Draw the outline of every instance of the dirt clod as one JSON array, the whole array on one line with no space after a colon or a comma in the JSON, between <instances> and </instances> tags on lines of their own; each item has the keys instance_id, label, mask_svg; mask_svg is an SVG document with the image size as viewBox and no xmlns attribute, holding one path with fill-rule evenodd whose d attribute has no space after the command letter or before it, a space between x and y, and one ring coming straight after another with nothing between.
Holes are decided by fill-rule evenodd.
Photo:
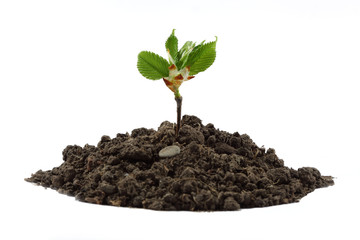
<instances>
[{"instance_id":1,"label":"dirt clod","mask_svg":"<svg viewBox=\"0 0 360 240\"><path fill-rule=\"evenodd\" d=\"M304 167L297 170L284 166L284 161L278 158L274 149L258 147L247 134L230 133L216 129L213 124L203 125L200 119L194 116L185 115L182 120L182 126L176 139L174 125L167 121L163 122L157 130L142 128L135 129L129 134L118 134L114 139L104 135L96 146L88 145L82 147L74 145L66 147L63 151L63 163L59 166L47 171L40 170L33 174L26 181L57 190L61 193L73 196L78 200L90 203L116 206L142 208L158 210L219 211L230 211L245 208L263 207L296 202L309 193L320 187L326 187L334 184L331 176L322 176L317 169L310 167ZM177 146L177 155L160 158L159 151L169 146Z\"/></svg>"}]
</instances>

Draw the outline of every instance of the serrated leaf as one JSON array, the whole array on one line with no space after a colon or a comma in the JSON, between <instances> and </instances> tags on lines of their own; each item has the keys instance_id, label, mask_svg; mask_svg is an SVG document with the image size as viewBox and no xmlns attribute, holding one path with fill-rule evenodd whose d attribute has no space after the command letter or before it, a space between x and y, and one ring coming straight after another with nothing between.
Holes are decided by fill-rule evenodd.
<instances>
[{"instance_id":1,"label":"serrated leaf","mask_svg":"<svg viewBox=\"0 0 360 240\"><path fill-rule=\"evenodd\" d=\"M139 53L138 58L137 67L140 73L145 77L152 80L156 80L160 79L169 75L169 71L168 67L170 66L166 59L154 53L147 51L143 51Z\"/></svg>"},{"instance_id":2,"label":"serrated leaf","mask_svg":"<svg viewBox=\"0 0 360 240\"><path fill-rule=\"evenodd\" d=\"M178 40L176 36L175 35L175 29L173 29L172 33L167 40L165 44L166 49L169 53L171 57L170 60L171 64L174 64L176 60L176 56L178 51Z\"/></svg>"},{"instance_id":3,"label":"serrated leaf","mask_svg":"<svg viewBox=\"0 0 360 240\"><path fill-rule=\"evenodd\" d=\"M194 75L200 72L204 71L212 65L215 60L216 56L216 47L217 37L216 40L202 45L197 49L191 53L188 59L186 66L190 66L190 75Z\"/></svg>"},{"instance_id":4,"label":"serrated leaf","mask_svg":"<svg viewBox=\"0 0 360 240\"><path fill-rule=\"evenodd\" d=\"M193 48L193 49L189 54L187 60L186 58L186 62L183 62L181 67L179 68L181 69L187 66L191 66L197 59L200 55L203 49L202 47L204 42L203 40L203 42Z\"/></svg>"}]
</instances>

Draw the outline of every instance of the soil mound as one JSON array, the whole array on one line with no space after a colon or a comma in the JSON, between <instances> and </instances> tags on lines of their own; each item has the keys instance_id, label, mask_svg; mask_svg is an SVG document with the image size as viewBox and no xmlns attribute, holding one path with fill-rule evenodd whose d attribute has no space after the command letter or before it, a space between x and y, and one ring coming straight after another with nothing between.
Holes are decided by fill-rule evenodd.
<instances>
[{"instance_id":1,"label":"soil mound","mask_svg":"<svg viewBox=\"0 0 360 240\"><path fill-rule=\"evenodd\" d=\"M63 151L63 162L60 166L47 171L40 170L25 180L46 187L54 189L61 193L73 196L78 200L91 203L126 207L143 208L158 210L220 211L225 210L236 210L243 208L263 207L296 202L317 188L326 187L334 184L331 176L322 176L317 169L310 167L305 167L295 170L284 166L283 160L279 159L272 148L267 149L257 146L247 134L230 133L216 129L213 124L203 125L200 119L195 116L185 115L182 120L182 126L179 132L179 136L175 138L174 124L167 121L163 122L157 130L142 128L135 129L129 134L118 134L113 140L108 136L103 136L97 146L87 145L83 147L77 146L67 146ZM165 158L159 158L159 151L170 145L180 146L180 151L177 155Z\"/></svg>"}]
</instances>

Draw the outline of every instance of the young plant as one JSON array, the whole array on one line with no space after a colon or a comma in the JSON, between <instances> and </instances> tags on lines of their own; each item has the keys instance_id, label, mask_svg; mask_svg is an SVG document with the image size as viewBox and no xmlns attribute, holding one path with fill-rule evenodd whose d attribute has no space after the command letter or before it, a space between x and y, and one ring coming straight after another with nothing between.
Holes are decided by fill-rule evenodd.
<instances>
[{"instance_id":1,"label":"young plant","mask_svg":"<svg viewBox=\"0 0 360 240\"><path fill-rule=\"evenodd\" d=\"M181 126L181 116L182 96L180 95L179 88L183 82L191 79L200 72L204 71L212 65L216 57L216 48L217 36L215 41L206 43L204 41L199 44L191 41L188 41L178 50L178 40L175 34L175 28L165 43L166 50L168 55L168 61L162 57L152 52L146 51L139 52L137 66L140 73L146 78L152 80L158 80L162 78L169 89L174 93L177 106L177 118L176 135L177 137Z\"/></svg>"}]
</instances>

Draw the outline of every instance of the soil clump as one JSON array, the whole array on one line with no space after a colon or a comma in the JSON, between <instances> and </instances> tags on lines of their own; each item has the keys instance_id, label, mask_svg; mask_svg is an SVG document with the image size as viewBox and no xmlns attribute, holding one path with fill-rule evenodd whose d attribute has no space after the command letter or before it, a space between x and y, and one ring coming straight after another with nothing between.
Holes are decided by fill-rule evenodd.
<instances>
[{"instance_id":1,"label":"soil clump","mask_svg":"<svg viewBox=\"0 0 360 240\"><path fill-rule=\"evenodd\" d=\"M263 207L296 202L317 188L326 187L334 184L332 177L328 176L322 176L316 168L310 167L304 167L297 170L284 166L284 161L278 158L274 149L258 147L247 134L230 133L217 129L211 123L204 126L201 120L195 116L185 115L182 120L182 126L176 139L175 134L175 124L164 121L157 130L142 128L135 129L129 134L118 134L114 139L104 135L96 146L88 145L81 147L76 145L68 146L63 150L63 163L58 167L45 171L40 170L33 174L25 180L45 187L54 189L61 193L73 196L78 200L90 203L126 207L143 208L157 210L217 211L237 210L241 208ZM159 152L166 147L175 145L180 148L180 153L169 157L159 157Z\"/></svg>"}]
</instances>

